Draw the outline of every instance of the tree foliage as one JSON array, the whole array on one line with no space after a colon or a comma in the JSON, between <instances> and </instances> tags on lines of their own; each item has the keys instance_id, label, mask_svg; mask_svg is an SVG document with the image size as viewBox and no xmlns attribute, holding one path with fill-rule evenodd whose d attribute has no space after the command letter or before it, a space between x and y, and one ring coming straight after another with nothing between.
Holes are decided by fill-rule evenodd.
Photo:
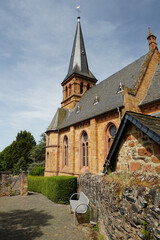
<instances>
[{"instance_id":1,"label":"tree foliage","mask_svg":"<svg viewBox=\"0 0 160 240\"><path fill-rule=\"evenodd\" d=\"M14 169L18 170L19 169L26 170L28 166L31 162L32 161L29 156L30 150L31 152L32 147L36 145L36 143L33 136L32 136L30 132L28 132L25 130L26 131L21 131L17 134L16 139L16 140L12 142L12 144L5 148L0 154L0 170L3 171L13 171Z\"/></svg>"},{"instance_id":2,"label":"tree foliage","mask_svg":"<svg viewBox=\"0 0 160 240\"><path fill-rule=\"evenodd\" d=\"M45 161L45 151L46 141L46 137L45 133L42 133L40 137L41 137L41 138L38 144L32 148L29 155L32 162L35 163L41 163Z\"/></svg>"}]
</instances>

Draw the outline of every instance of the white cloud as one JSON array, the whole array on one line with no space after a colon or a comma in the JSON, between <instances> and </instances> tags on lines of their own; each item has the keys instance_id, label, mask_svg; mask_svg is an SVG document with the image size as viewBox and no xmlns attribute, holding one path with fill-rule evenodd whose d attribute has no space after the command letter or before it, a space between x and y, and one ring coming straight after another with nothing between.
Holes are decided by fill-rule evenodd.
<instances>
[{"instance_id":1,"label":"white cloud","mask_svg":"<svg viewBox=\"0 0 160 240\"><path fill-rule=\"evenodd\" d=\"M72 0L62 0L58 1L54 0L5 0L1 5L0 13L1 17L0 34L0 132L1 136L0 141L0 151L6 146L10 144L20 129L30 131L37 139L44 130L45 131L62 99L62 90L61 83L67 73L75 31L76 25L76 9L77 3ZM137 22L137 31L144 28L145 24L157 22L155 29L160 32L159 22L155 20L160 18L156 5L159 1L155 0L154 9L150 9L150 1L148 0L145 8L145 0L141 4L144 10L140 16L137 15L138 7L138 0L133 5L133 13L128 2L129 16L124 7L126 1L119 2L100 0L102 1L92 1L92 3L80 0L82 13L81 22L88 59L90 69L96 77L100 80L104 79L132 61L141 56L145 49L145 34L138 43L139 37L137 33L135 40L133 32ZM146 15L147 11L154 12L154 21L151 14ZM140 46L138 50L133 48ZM129 54L131 50L133 54Z\"/></svg>"}]
</instances>

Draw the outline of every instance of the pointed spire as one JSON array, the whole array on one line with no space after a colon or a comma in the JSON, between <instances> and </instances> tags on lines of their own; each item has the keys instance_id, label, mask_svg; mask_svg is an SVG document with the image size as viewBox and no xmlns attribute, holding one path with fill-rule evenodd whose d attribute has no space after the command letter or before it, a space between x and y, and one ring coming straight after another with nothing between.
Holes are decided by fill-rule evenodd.
<instances>
[{"instance_id":1,"label":"pointed spire","mask_svg":"<svg viewBox=\"0 0 160 240\"><path fill-rule=\"evenodd\" d=\"M151 31L151 29L149 25L148 30L149 30L147 39L152 36L154 36L155 38L155 36Z\"/></svg>"},{"instance_id":2,"label":"pointed spire","mask_svg":"<svg viewBox=\"0 0 160 240\"><path fill-rule=\"evenodd\" d=\"M149 30L147 38L149 44L149 48L150 50L154 48L157 48L157 44L156 37L151 31L151 29L152 28L148 27Z\"/></svg>"},{"instance_id":3,"label":"pointed spire","mask_svg":"<svg viewBox=\"0 0 160 240\"><path fill-rule=\"evenodd\" d=\"M91 72L90 71L88 67L87 55L86 54L84 42L83 37L82 31L81 29L80 18L78 15L77 20L77 26L74 40L70 62L67 76L66 76L65 80L73 74L75 73L86 76L90 78L95 79L95 78Z\"/></svg>"}]
</instances>

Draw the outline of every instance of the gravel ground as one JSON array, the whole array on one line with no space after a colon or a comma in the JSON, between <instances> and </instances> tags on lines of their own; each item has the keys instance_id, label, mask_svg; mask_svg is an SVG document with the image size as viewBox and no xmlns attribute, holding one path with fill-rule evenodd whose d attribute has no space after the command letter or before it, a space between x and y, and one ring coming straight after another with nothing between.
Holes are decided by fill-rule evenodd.
<instances>
[{"instance_id":1,"label":"gravel ground","mask_svg":"<svg viewBox=\"0 0 160 240\"><path fill-rule=\"evenodd\" d=\"M86 240L91 238L86 236L89 234L84 227L80 225L76 226L74 224L74 215L70 214L70 210L69 205L62 205L56 204L51 201L41 194L35 193L31 193L27 196L23 196L1 197L0 200L0 240Z\"/></svg>"}]
</instances>

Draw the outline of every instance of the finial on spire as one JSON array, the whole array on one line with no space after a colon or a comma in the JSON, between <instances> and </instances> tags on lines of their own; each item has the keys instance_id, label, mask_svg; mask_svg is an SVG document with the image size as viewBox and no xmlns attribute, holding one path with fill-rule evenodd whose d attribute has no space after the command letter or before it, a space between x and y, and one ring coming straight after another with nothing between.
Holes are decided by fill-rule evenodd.
<instances>
[{"instance_id":1,"label":"finial on spire","mask_svg":"<svg viewBox=\"0 0 160 240\"><path fill-rule=\"evenodd\" d=\"M157 48L156 36L151 32L151 30L150 26L148 27L149 31L147 38L149 44L149 48L150 50L153 49Z\"/></svg>"},{"instance_id":2,"label":"finial on spire","mask_svg":"<svg viewBox=\"0 0 160 240\"><path fill-rule=\"evenodd\" d=\"M148 26L149 31L147 39L151 36L155 36L154 35L151 31L150 25L149 28Z\"/></svg>"},{"instance_id":3,"label":"finial on spire","mask_svg":"<svg viewBox=\"0 0 160 240\"><path fill-rule=\"evenodd\" d=\"M77 18L79 21L80 17L80 6L81 5L77 6L76 10L77 8L78 17Z\"/></svg>"}]
</instances>

